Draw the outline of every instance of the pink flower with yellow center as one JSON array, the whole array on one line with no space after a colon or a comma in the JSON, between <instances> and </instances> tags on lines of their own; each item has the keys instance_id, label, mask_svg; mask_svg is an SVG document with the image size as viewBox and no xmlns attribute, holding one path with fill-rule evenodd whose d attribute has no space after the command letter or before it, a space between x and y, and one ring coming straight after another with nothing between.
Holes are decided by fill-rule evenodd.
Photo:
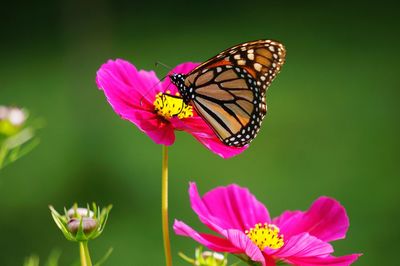
<instances>
[{"instance_id":1,"label":"pink flower with yellow center","mask_svg":"<svg viewBox=\"0 0 400 266\"><path fill-rule=\"evenodd\" d=\"M355 254L339 257L333 257L333 247L329 242L345 238L346 233L349 226L349 220L344 207L334 199L327 197L321 197L316 200L307 211L286 211L278 217L271 219L267 208L254 197L247 189L234 185L216 188L208 192L202 197L198 194L196 183L191 183L189 190L190 199L192 208L198 216L201 222L221 236L204 233L199 233L181 221L175 220L174 226L175 234L190 237L208 248L217 252L227 252L235 254L243 259L258 263L264 266L273 266L279 261L294 265L306 266L317 265L345 266L354 262L361 254Z\"/></svg>"},{"instance_id":2,"label":"pink flower with yellow center","mask_svg":"<svg viewBox=\"0 0 400 266\"><path fill-rule=\"evenodd\" d=\"M236 155L245 150L247 146L240 148L226 146L219 139L212 130L201 117L200 118L192 107L185 104L180 96L176 87L172 84L168 78L161 82L157 77L154 71L137 70L134 65L121 59L110 60L106 63L98 70L96 80L98 87L103 90L108 101L116 113L122 118L131 122L137 126L141 131L145 133L156 143L168 146L173 144L175 140L174 130L179 130L186 131L192 135L202 144L213 152L224 158L228 158ZM178 73L188 73L199 64L193 63L184 63L174 68L169 74Z\"/></svg>"}]
</instances>

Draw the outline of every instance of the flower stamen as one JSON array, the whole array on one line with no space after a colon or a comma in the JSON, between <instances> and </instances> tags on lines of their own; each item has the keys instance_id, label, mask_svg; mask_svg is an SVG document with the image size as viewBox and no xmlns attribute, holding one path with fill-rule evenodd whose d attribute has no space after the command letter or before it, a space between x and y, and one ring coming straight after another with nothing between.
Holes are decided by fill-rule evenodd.
<instances>
[{"instance_id":1,"label":"flower stamen","mask_svg":"<svg viewBox=\"0 0 400 266\"><path fill-rule=\"evenodd\" d=\"M167 119L174 117L178 117L180 119L188 118L193 116L193 110L192 106L185 104L183 100L178 93L175 96L171 95L169 91L165 93L158 93L154 102L154 107L157 114Z\"/></svg>"},{"instance_id":2,"label":"flower stamen","mask_svg":"<svg viewBox=\"0 0 400 266\"><path fill-rule=\"evenodd\" d=\"M284 244L283 235L279 233L279 229L276 225L272 224L265 223L263 224L259 223L254 226L255 227L245 231L246 235L250 238L253 243L255 244L262 250L266 247L268 247L272 249L277 249L281 248Z\"/></svg>"}]
</instances>

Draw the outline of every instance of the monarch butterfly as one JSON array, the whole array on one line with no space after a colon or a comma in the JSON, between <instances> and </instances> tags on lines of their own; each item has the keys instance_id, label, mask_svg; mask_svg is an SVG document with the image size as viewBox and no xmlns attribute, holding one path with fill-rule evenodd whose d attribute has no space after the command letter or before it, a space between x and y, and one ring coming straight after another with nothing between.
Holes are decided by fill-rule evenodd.
<instances>
[{"instance_id":1,"label":"monarch butterfly","mask_svg":"<svg viewBox=\"0 0 400 266\"><path fill-rule=\"evenodd\" d=\"M229 146L241 147L251 142L256 136L267 111L265 92L285 61L286 50L281 43L270 40L258 40L240 44L223 51L200 65L187 74L176 73L169 76L172 82L178 89L185 103L192 105L200 116L206 121L223 143Z\"/></svg>"}]
</instances>

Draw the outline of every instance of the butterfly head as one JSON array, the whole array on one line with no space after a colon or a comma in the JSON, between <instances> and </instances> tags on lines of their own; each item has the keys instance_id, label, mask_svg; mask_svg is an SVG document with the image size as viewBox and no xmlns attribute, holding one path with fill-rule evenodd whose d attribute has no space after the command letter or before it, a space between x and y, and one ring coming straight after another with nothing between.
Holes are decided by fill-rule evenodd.
<instances>
[{"instance_id":1,"label":"butterfly head","mask_svg":"<svg viewBox=\"0 0 400 266\"><path fill-rule=\"evenodd\" d=\"M190 98L189 91L185 84L186 75L180 74L174 73L176 74L169 75L171 81L177 88L183 99L186 104L189 102Z\"/></svg>"},{"instance_id":2,"label":"butterfly head","mask_svg":"<svg viewBox=\"0 0 400 266\"><path fill-rule=\"evenodd\" d=\"M184 86L184 79L185 79L184 75L175 73L176 74L169 75L171 82L179 88L180 86Z\"/></svg>"}]
</instances>

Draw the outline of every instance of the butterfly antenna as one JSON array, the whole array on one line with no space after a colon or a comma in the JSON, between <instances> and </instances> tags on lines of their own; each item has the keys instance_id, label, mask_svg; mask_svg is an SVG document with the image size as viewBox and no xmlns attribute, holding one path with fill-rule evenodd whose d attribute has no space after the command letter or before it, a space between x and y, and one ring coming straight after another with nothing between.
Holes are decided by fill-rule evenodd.
<instances>
[{"instance_id":1,"label":"butterfly antenna","mask_svg":"<svg viewBox=\"0 0 400 266\"><path fill-rule=\"evenodd\" d=\"M169 70L173 70L171 69L173 68L159 61L156 61L155 64L156 67L160 66L159 65L164 67L165 68Z\"/></svg>"},{"instance_id":2,"label":"butterfly antenna","mask_svg":"<svg viewBox=\"0 0 400 266\"><path fill-rule=\"evenodd\" d=\"M151 88L141 97L140 102L141 107L142 105L143 99L147 96L152 89L163 81L168 75L169 74L165 75L163 78L162 77L158 83L157 83ZM159 61L156 61L155 64L156 67L160 66L159 65L164 67L165 68L169 70L173 70L171 69L173 68ZM167 88L168 90L168 88L171 84L169 83Z\"/></svg>"}]
</instances>

